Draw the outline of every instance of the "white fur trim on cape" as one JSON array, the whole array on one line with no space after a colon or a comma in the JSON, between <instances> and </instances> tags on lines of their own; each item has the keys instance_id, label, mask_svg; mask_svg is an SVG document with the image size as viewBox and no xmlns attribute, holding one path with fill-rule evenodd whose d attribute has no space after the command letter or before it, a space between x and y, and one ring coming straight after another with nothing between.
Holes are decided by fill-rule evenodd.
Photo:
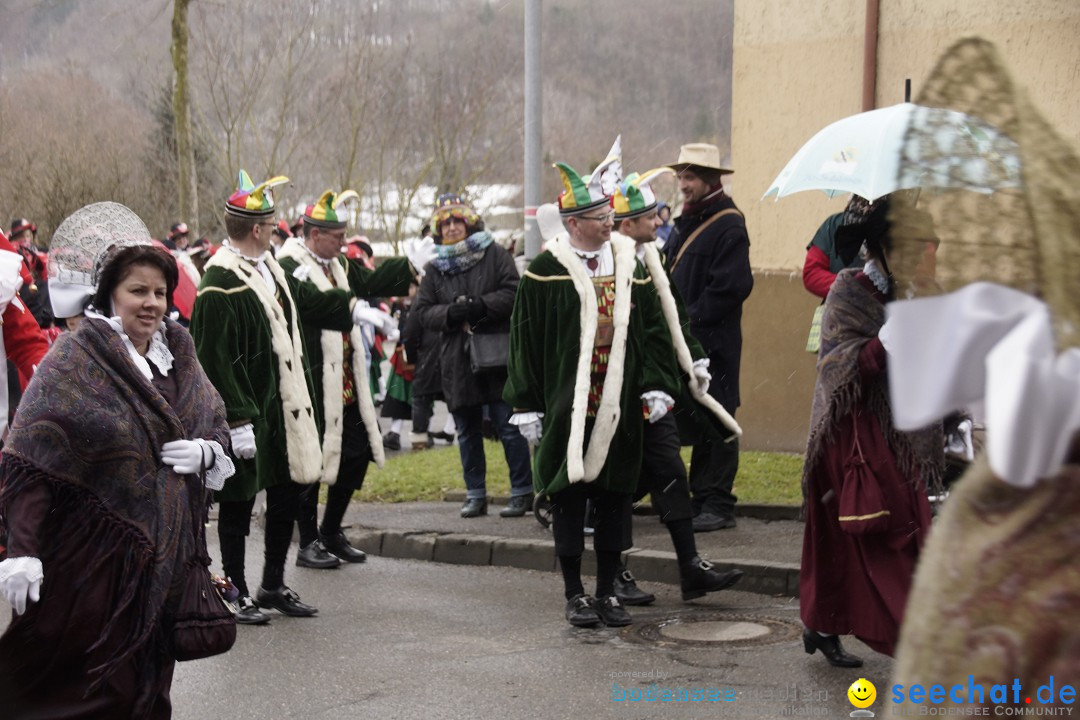
<instances>
[{"instance_id":1,"label":"white fur trim on cape","mask_svg":"<svg viewBox=\"0 0 1080 720\"><path fill-rule=\"evenodd\" d=\"M670 287L670 282L659 256L658 248L655 243L647 243L643 245L645 265L650 274L660 300L662 311L667 324L679 366L688 376L688 382L692 397L699 403L713 413L737 438L742 436L741 428L734 419L717 400L702 390L700 379L693 373L693 359L684 337L676 303Z\"/></svg>"},{"instance_id":2,"label":"white fur trim on cape","mask_svg":"<svg viewBox=\"0 0 1080 720\"><path fill-rule=\"evenodd\" d=\"M233 273L253 292L263 305L271 328L271 347L278 361L280 398L282 403L286 435L286 447L291 480L309 485L320 479L321 456L312 405L305 377L297 311L284 274L277 262L268 256L266 263L278 286L280 294L288 303L294 321L290 329L281 308L257 269L239 257L231 248L223 245L208 263L206 267L220 267Z\"/></svg>"},{"instance_id":3,"label":"white fur trim on cape","mask_svg":"<svg viewBox=\"0 0 1080 720\"><path fill-rule=\"evenodd\" d=\"M592 354L598 319L598 308L593 282L570 244L568 235L562 234L548 244L548 248L556 260L566 268L579 295L580 305L580 347L576 371L567 462L568 482L594 481L603 468L621 416L621 397L634 270L636 266L635 245L629 238L613 233L610 241L615 263L615 297L613 313L614 334L600 403L587 451L583 450Z\"/></svg>"},{"instance_id":4,"label":"white fur trim on cape","mask_svg":"<svg viewBox=\"0 0 1080 720\"><path fill-rule=\"evenodd\" d=\"M322 442L323 464L323 482L331 485L336 482L340 466L343 426L343 390L342 367L344 360L344 351L340 331L323 330L320 339L323 357L322 370L322 388L324 427ZM376 412L371 392L363 340L360 328L354 326L348 335L354 350L351 363L359 411L365 426L373 459L378 467L384 467L385 455ZM299 238L288 238L279 252L279 256L291 258L310 269L307 279L322 292L335 288L324 274L322 265L313 257ZM350 290L345 268L336 259L330 263L336 287Z\"/></svg>"}]
</instances>

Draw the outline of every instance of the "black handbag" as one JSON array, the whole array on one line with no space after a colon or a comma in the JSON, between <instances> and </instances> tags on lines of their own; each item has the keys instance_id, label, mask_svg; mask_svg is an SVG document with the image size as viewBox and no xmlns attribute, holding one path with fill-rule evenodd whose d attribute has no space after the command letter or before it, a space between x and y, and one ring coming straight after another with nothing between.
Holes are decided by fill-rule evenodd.
<instances>
[{"instance_id":1,"label":"black handbag","mask_svg":"<svg viewBox=\"0 0 1080 720\"><path fill-rule=\"evenodd\" d=\"M508 361L509 347L509 333L469 333L466 343L466 349L469 357L471 373L480 374L505 369Z\"/></svg>"},{"instance_id":2,"label":"black handbag","mask_svg":"<svg viewBox=\"0 0 1080 720\"><path fill-rule=\"evenodd\" d=\"M234 645L236 638L236 622L234 613L212 581L209 569L210 559L205 550L205 524L203 518L197 516L194 520L197 554L189 562L179 605L174 619L170 637L172 654L177 661L189 661L209 657L227 652ZM205 494L205 467L200 472L201 486Z\"/></svg>"}]
</instances>

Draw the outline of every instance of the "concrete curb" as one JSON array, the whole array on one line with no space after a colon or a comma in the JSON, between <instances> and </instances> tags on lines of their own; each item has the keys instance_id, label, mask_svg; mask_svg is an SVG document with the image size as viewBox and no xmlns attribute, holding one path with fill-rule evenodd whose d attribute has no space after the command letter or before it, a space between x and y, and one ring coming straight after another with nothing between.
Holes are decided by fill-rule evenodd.
<instances>
[{"instance_id":1,"label":"concrete curb","mask_svg":"<svg viewBox=\"0 0 1080 720\"><path fill-rule=\"evenodd\" d=\"M351 544L369 554L391 558L422 560L453 564L498 566L552 572L558 571L553 541L518 539L460 533L365 529L349 529L345 531ZM732 559L712 562L720 570L739 568L746 574L737 586L737 590L773 596L798 597L799 565L790 563L765 563L753 560ZM679 584L679 578L676 555L672 552L632 548L624 553L624 562L639 581ZM584 574L595 574L595 554L587 548L581 564Z\"/></svg>"},{"instance_id":2,"label":"concrete curb","mask_svg":"<svg viewBox=\"0 0 1080 720\"><path fill-rule=\"evenodd\" d=\"M802 519L800 506L790 505L741 504L736 504L735 511L736 516L754 518L764 520L782 520L797 521ZM444 494L443 500L449 503L463 503L465 499L465 491L452 491ZM654 515L650 504L644 502L635 506L634 515ZM488 497L489 505L506 505L510 496L496 495Z\"/></svg>"}]
</instances>

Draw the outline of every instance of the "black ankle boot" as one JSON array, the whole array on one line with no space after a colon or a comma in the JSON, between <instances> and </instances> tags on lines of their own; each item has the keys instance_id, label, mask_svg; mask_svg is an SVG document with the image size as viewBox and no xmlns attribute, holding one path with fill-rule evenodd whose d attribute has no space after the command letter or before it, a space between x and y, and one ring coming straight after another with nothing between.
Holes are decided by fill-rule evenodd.
<instances>
[{"instance_id":1,"label":"black ankle boot","mask_svg":"<svg viewBox=\"0 0 1080 720\"><path fill-rule=\"evenodd\" d=\"M487 515L488 504L486 497L482 498L467 498L462 506L460 513L462 518L470 518Z\"/></svg>"},{"instance_id":2,"label":"black ankle boot","mask_svg":"<svg viewBox=\"0 0 1080 720\"><path fill-rule=\"evenodd\" d=\"M845 653L838 636L823 636L816 632L809 629L804 629L803 637L805 653L812 654L819 649L830 664L836 667L843 667L854 668L863 666L863 660L856 656Z\"/></svg>"}]
</instances>

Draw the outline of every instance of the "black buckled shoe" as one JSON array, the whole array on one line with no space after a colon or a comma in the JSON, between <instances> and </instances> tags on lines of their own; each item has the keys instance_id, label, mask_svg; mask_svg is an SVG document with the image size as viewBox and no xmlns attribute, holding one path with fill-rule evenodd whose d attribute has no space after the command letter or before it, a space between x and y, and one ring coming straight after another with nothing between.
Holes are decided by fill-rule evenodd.
<instances>
[{"instance_id":1,"label":"black buckled shoe","mask_svg":"<svg viewBox=\"0 0 1080 720\"><path fill-rule=\"evenodd\" d=\"M636 580L629 570L624 567L616 577L614 583L615 595L623 605L632 606L644 606L655 602L655 596L640 589L636 584Z\"/></svg>"},{"instance_id":2,"label":"black buckled shoe","mask_svg":"<svg viewBox=\"0 0 1080 720\"><path fill-rule=\"evenodd\" d=\"M857 668L863 666L863 659L845 652L837 635L825 636L809 629L804 629L803 637L805 653L813 655L816 650L820 650L830 665L837 667Z\"/></svg>"},{"instance_id":3,"label":"black buckled shoe","mask_svg":"<svg viewBox=\"0 0 1080 720\"><path fill-rule=\"evenodd\" d=\"M270 617L261 611L250 596L245 596L239 598L236 603L237 609L235 613L235 619L238 624L253 625L258 625L265 624L270 622Z\"/></svg>"},{"instance_id":4,"label":"black buckled shoe","mask_svg":"<svg viewBox=\"0 0 1080 720\"><path fill-rule=\"evenodd\" d=\"M366 554L362 551L352 546L348 541L343 531L338 532L328 535L322 537L322 542L325 548L336 557L344 561L351 563L362 563L366 561Z\"/></svg>"},{"instance_id":5,"label":"black buckled shoe","mask_svg":"<svg viewBox=\"0 0 1080 720\"><path fill-rule=\"evenodd\" d=\"M632 624L632 618L628 612L622 606L618 598L614 596L604 596L596 599L595 604L596 611L605 625L611 627L622 627Z\"/></svg>"},{"instance_id":6,"label":"black buckled shoe","mask_svg":"<svg viewBox=\"0 0 1080 720\"><path fill-rule=\"evenodd\" d=\"M716 570L712 564L696 556L688 566L680 568L682 599L686 601L701 597L710 592L715 592L729 588L737 583L742 577L744 573L740 570L734 569L723 572Z\"/></svg>"},{"instance_id":7,"label":"black buckled shoe","mask_svg":"<svg viewBox=\"0 0 1080 720\"><path fill-rule=\"evenodd\" d=\"M300 548L297 554L296 566L316 569L330 569L338 567L341 563L341 560L329 553L321 541L317 539L307 545Z\"/></svg>"},{"instance_id":8,"label":"black buckled shoe","mask_svg":"<svg viewBox=\"0 0 1080 720\"><path fill-rule=\"evenodd\" d=\"M399 433L393 432L388 432L383 438L383 443L384 449L393 450L401 450L401 445Z\"/></svg>"},{"instance_id":9,"label":"black buckled shoe","mask_svg":"<svg viewBox=\"0 0 1080 720\"><path fill-rule=\"evenodd\" d=\"M709 532L723 529L734 528L737 524L734 515L721 515L706 511L703 511L692 519L692 528L694 532Z\"/></svg>"},{"instance_id":10,"label":"black buckled shoe","mask_svg":"<svg viewBox=\"0 0 1080 720\"><path fill-rule=\"evenodd\" d=\"M313 616L319 611L315 607L302 603L297 593L284 585L274 591L269 591L261 586L257 593L256 600L260 606L275 609L286 615L297 617L308 617Z\"/></svg>"},{"instance_id":11,"label":"black buckled shoe","mask_svg":"<svg viewBox=\"0 0 1080 720\"><path fill-rule=\"evenodd\" d=\"M460 514L462 518L472 518L480 516L486 516L488 507L487 498L467 498L461 508Z\"/></svg>"},{"instance_id":12,"label":"black buckled shoe","mask_svg":"<svg viewBox=\"0 0 1080 720\"><path fill-rule=\"evenodd\" d=\"M579 594L571 598L566 605L565 615L568 622L575 627L594 627L603 622L594 605L595 601L589 595Z\"/></svg>"},{"instance_id":13,"label":"black buckled shoe","mask_svg":"<svg viewBox=\"0 0 1080 720\"><path fill-rule=\"evenodd\" d=\"M523 517L526 513L531 512L534 498L533 494L529 493L530 494L513 496L509 500L506 507L499 512L499 516L504 518L519 517Z\"/></svg>"}]
</instances>

